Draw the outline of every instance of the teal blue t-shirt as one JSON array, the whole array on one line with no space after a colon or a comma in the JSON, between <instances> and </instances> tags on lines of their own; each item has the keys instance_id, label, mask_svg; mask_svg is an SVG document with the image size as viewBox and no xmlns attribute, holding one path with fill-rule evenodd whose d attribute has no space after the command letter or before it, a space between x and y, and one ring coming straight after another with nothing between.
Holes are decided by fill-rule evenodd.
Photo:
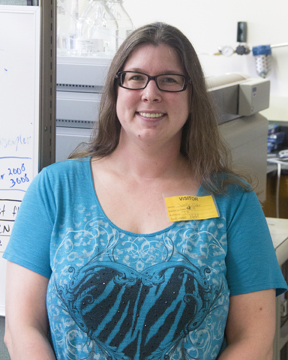
<instances>
[{"instance_id":1,"label":"teal blue t-shirt","mask_svg":"<svg viewBox=\"0 0 288 360\"><path fill-rule=\"evenodd\" d=\"M267 224L260 205L254 192L246 192L238 185L230 185L226 195L214 196L220 216L206 220L176 222L164 230L149 234L137 234L122 230L116 226L107 218L98 201L94 188L89 158L80 160L70 160L54 164L42 170L29 187L19 211L4 257L50 279L47 294L47 308L53 344L57 359L111 359L139 360L174 359L195 359L216 360L222 346L229 306L230 296L273 288L277 288L277 295L286 290L286 284L279 268ZM201 186L197 196L209 195Z\"/></svg>"}]
</instances>

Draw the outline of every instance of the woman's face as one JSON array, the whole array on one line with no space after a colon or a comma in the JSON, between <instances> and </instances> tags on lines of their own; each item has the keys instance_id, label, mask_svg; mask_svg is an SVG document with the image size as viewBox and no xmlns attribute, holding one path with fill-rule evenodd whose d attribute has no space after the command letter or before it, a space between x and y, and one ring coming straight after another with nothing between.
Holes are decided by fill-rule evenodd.
<instances>
[{"instance_id":1,"label":"woman's face","mask_svg":"<svg viewBox=\"0 0 288 360\"><path fill-rule=\"evenodd\" d=\"M166 92L158 89L154 80L150 80L146 88L141 90L130 90L118 87L118 94L116 107L117 115L122 127L120 137L127 140L136 139L140 139L147 142L157 142L158 144L170 142L180 147L182 128L189 116L189 88L181 92ZM126 61L123 71L135 71L144 73L153 76L161 74L176 74L185 75L181 65L177 54L174 49L166 45L162 44L158 46L147 44L135 49Z\"/></svg>"}]
</instances>

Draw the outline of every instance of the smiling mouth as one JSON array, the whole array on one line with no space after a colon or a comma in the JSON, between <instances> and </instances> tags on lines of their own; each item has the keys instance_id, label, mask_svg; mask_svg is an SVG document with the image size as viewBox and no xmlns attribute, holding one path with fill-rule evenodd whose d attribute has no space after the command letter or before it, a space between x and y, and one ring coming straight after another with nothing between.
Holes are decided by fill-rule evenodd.
<instances>
[{"instance_id":1,"label":"smiling mouth","mask_svg":"<svg viewBox=\"0 0 288 360\"><path fill-rule=\"evenodd\" d=\"M161 113L151 113L139 112L139 116L140 115L144 117L151 118L159 118L163 116L165 114Z\"/></svg>"}]
</instances>

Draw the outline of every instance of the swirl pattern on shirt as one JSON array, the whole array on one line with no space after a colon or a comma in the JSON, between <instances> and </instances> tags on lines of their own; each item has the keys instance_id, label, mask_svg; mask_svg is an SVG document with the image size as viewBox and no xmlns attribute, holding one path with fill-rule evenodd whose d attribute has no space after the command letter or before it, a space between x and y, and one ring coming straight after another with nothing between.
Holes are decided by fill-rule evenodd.
<instances>
[{"instance_id":1,"label":"swirl pattern on shirt","mask_svg":"<svg viewBox=\"0 0 288 360\"><path fill-rule=\"evenodd\" d=\"M215 359L220 348L228 310L229 294L223 273L225 265L225 238L221 234L221 224L216 227L213 220L204 223L198 222L184 222L154 236L138 236L122 232L100 217L94 217L92 211L85 215L84 228L78 223L78 230L68 229L55 254L53 262L53 276L50 281L48 294L49 318L53 318L54 330L54 346L64 346L66 358L71 359L82 349L83 359L150 359L204 359L203 354L210 348L211 359ZM55 323L55 316L61 321ZM219 342L215 346L215 338Z\"/></svg>"}]
</instances>

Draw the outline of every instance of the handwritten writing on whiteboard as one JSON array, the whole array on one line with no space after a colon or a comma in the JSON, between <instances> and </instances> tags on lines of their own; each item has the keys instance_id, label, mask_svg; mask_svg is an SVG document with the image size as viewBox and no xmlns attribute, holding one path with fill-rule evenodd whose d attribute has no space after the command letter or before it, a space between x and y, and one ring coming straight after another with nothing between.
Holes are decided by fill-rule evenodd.
<instances>
[{"instance_id":1,"label":"handwritten writing on whiteboard","mask_svg":"<svg viewBox=\"0 0 288 360\"><path fill-rule=\"evenodd\" d=\"M0 148L6 149L7 148L13 151L17 151L15 152L22 150L23 152L23 148L26 146L27 147L32 142L31 137L32 136L25 136L19 135L12 138L8 137L0 137Z\"/></svg>"},{"instance_id":2,"label":"handwritten writing on whiteboard","mask_svg":"<svg viewBox=\"0 0 288 360\"><path fill-rule=\"evenodd\" d=\"M26 191L31 181L32 169L32 159L29 157L14 157L0 157L0 190L10 191L14 191L16 190L24 192Z\"/></svg>"},{"instance_id":3,"label":"handwritten writing on whiteboard","mask_svg":"<svg viewBox=\"0 0 288 360\"><path fill-rule=\"evenodd\" d=\"M0 253L4 252L8 243L9 238L11 234L16 216L20 206L21 202L20 200L2 199L0 199Z\"/></svg>"}]
</instances>

